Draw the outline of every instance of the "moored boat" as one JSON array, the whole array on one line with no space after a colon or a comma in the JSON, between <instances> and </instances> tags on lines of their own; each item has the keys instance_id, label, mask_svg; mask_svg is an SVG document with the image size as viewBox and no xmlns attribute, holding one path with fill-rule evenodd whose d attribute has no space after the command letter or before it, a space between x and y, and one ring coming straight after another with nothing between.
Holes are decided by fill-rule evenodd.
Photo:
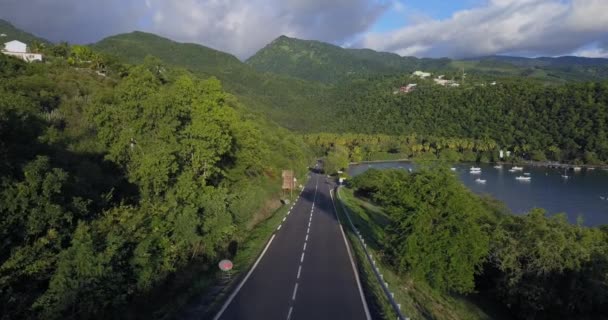
<instances>
[{"instance_id":1,"label":"moored boat","mask_svg":"<svg viewBox=\"0 0 608 320\"><path fill-rule=\"evenodd\" d=\"M519 176L515 178L516 180L521 181L531 181L531 177L521 176Z\"/></svg>"}]
</instances>

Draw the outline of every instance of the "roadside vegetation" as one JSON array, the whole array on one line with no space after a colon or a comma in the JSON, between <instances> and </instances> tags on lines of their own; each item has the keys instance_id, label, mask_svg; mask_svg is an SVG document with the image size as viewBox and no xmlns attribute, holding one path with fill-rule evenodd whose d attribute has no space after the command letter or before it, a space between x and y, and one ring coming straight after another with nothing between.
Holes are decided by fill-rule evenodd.
<instances>
[{"instance_id":1,"label":"roadside vegetation","mask_svg":"<svg viewBox=\"0 0 608 320\"><path fill-rule=\"evenodd\" d=\"M523 216L512 215L496 202L475 195L464 187L450 171L438 166L411 173L400 170L369 170L353 179L351 189L341 192L354 217L357 225L389 275L394 275L395 292L407 311L417 313L421 318L476 319L508 317L508 313L519 319L553 319L558 318L603 319L608 301L608 230L604 228L591 228L569 224L563 215L548 217L542 209L536 209Z\"/></svg>"},{"instance_id":2,"label":"roadside vegetation","mask_svg":"<svg viewBox=\"0 0 608 320\"><path fill-rule=\"evenodd\" d=\"M225 92L220 82L213 78L200 79L186 71L173 69L157 59L149 58L142 64L129 66L83 47L61 44L46 46L47 63L26 64L16 59L0 55L0 252L0 319L44 318L49 319L121 318L136 315L152 318L163 317L165 304L173 302L182 291L187 291L200 272L217 268L217 259L233 257L242 248L255 251L256 242L243 246L260 222L266 221L280 205L281 169L293 169L302 178L311 159L301 138L249 112L235 97ZM244 263L249 255L241 255Z\"/></svg>"}]
</instances>

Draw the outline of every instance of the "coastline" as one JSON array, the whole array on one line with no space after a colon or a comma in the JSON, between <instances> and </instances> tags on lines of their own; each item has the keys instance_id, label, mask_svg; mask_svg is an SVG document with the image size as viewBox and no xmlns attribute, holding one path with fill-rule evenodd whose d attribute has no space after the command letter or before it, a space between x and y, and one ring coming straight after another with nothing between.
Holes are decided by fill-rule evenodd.
<instances>
[{"instance_id":1,"label":"coastline","mask_svg":"<svg viewBox=\"0 0 608 320\"><path fill-rule=\"evenodd\" d=\"M544 161L518 161L514 162L502 161L497 162L474 162L477 163L491 164L510 165L521 165L538 167L553 168L566 169L571 170L575 168L575 167L587 169L599 169L608 170L608 165L600 165L578 164L562 163L558 162ZM380 163L405 162L411 163L417 159L413 159L403 158L405 159L385 160L374 160L355 162L350 162L348 166ZM437 159L431 161L437 161L448 162L450 161L441 160ZM466 162L465 160L460 162Z\"/></svg>"}]
</instances>

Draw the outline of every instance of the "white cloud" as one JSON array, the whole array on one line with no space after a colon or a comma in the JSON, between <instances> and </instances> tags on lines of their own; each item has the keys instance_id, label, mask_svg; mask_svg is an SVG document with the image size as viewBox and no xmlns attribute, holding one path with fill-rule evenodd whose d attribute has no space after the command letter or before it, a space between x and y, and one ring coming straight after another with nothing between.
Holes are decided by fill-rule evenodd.
<instances>
[{"instance_id":1,"label":"white cloud","mask_svg":"<svg viewBox=\"0 0 608 320\"><path fill-rule=\"evenodd\" d=\"M490 0L482 6L454 13L450 18L443 20L426 20L389 32L365 34L357 45L376 49L421 56L433 56L464 57L507 53L529 55L552 55L569 54L595 41L604 41L608 39L608 1L604 0Z\"/></svg>"},{"instance_id":2,"label":"white cloud","mask_svg":"<svg viewBox=\"0 0 608 320\"><path fill-rule=\"evenodd\" d=\"M275 0L271 1L255 0L184 0L178 1L150 0L157 16L159 12L164 19L155 19L151 31L182 41L188 41L200 43L222 50L231 52L242 58L249 56L278 36L283 34L291 36L340 43L355 35L368 30L388 6L380 0Z\"/></svg>"}]
</instances>

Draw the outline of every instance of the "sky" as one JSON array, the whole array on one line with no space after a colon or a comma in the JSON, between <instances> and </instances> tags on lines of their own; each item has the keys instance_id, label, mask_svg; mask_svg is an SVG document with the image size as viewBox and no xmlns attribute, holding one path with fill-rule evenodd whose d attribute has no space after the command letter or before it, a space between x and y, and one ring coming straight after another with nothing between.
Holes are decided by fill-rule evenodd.
<instances>
[{"instance_id":1,"label":"sky","mask_svg":"<svg viewBox=\"0 0 608 320\"><path fill-rule=\"evenodd\" d=\"M53 41L67 40L71 43L91 43L112 35L137 30L155 33L182 42L193 42L231 53L242 59L247 58L280 35L323 41L346 47L367 48L410 56L463 58L497 54L533 57L571 55L608 58L608 0L28 0L0 0L0 17L25 30Z\"/></svg>"}]
</instances>

